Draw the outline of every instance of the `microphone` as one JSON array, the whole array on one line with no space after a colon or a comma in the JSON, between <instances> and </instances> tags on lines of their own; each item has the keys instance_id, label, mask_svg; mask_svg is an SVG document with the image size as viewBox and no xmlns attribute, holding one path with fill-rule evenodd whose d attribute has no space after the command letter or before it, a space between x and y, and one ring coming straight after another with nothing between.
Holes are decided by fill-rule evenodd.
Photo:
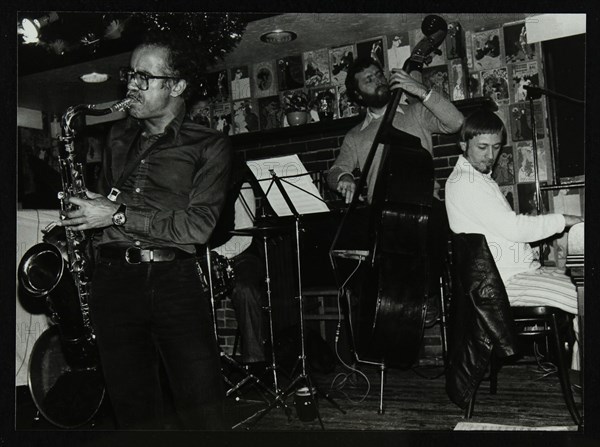
<instances>
[{"instance_id":1,"label":"microphone","mask_svg":"<svg viewBox=\"0 0 600 447\"><path fill-rule=\"evenodd\" d=\"M527 92L527 96L528 98L537 99L541 97L541 95L545 93L546 91L538 86L532 85L524 85L523 88L528 91Z\"/></svg>"},{"instance_id":2,"label":"microphone","mask_svg":"<svg viewBox=\"0 0 600 447\"><path fill-rule=\"evenodd\" d=\"M539 99L543 95L547 95L547 96L565 100L573 103L583 105L586 101L574 98L542 88L538 86L532 85L524 85L523 87L527 92L527 99Z\"/></svg>"}]
</instances>

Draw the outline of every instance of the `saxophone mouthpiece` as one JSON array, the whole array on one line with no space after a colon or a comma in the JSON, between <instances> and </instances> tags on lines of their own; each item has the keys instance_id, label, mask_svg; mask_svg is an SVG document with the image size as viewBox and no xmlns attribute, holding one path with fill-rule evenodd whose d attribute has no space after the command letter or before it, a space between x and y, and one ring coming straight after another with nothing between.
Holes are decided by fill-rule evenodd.
<instances>
[{"instance_id":1,"label":"saxophone mouthpiece","mask_svg":"<svg viewBox=\"0 0 600 447\"><path fill-rule=\"evenodd\" d=\"M124 111L129 108L131 104L134 101L130 98L126 98L122 100L117 102L110 107L110 109L111 113L116 112L120 112Z\"/></svg>"}]
</instances>

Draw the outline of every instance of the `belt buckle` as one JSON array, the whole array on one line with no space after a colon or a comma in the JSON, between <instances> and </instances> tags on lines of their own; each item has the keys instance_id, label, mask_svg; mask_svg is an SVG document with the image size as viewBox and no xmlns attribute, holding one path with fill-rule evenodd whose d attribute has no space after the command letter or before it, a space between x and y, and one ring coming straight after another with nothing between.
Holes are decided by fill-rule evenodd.
<instances>
[{"instance_id":1,"label":"belt buckle","mask_svg":"<svg viewBox=\"0 0 600 447\"><path fill-rule=\"evenodd\" d=\"M141 253L142 249L139 247L132 246L134 247L128 247L125 252L125 259L128 264L137 265L137 264L141 264ZM130 250L133 250L137 250L137 261L136 259L132 260L130 256Z\"/></svg>"}]
</instances>

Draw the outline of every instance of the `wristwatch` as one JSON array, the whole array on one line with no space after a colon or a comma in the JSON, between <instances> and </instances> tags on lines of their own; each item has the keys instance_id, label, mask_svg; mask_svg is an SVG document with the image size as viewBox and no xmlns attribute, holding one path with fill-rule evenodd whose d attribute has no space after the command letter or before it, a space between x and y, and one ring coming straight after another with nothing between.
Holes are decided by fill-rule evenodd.
<instances>
[{"instance_id":1,"label":"wristwatch","mask_svg":"<svg viewBox=\"0 0 600 447\"><path fill-rule=\"evenodd\" d=\"M112 217L112 221L115 226L122 226L126 223L127 219L126 214L126 205L122 202L119 207Z\"/></svg>"},{"instance_id":2,"label":"wristwatch","mask_svg":"<svg viewBox=\"0 0 600 447\"><path fill-rule=\"evenodd\" d=\"M432 89L429 89L421 95L420 99L422 102L426 100L428 98L432 91Z\"/></svg>"}]
</instances>

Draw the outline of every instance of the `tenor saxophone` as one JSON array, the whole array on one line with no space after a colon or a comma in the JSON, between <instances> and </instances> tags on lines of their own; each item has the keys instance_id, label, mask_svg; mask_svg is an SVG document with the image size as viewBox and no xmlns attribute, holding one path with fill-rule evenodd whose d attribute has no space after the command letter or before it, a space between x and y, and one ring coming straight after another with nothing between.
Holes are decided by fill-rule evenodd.
<instances>
[{"instance_id":1,"label":"tenor saxophone","mask_svg":"<svg viewBox=\"0 0 600 447\"><path fill-rule=\"evenodd\" d=\"M31 296L45 298L52 325L38 339L32 350L29 365L29 388L38 410L51 422L61 427L70 428L81 425L93 418L103 399L104 391L94 333L89 314L88 300L90 293L93 266L92 239L90 231L83 231L52 224L43 230L43 242L34 246L25 253L19 264L18 275L20 285ZM62 189L58 194L62 214L76 207L69 200L74 197L87 198L83 165L76 161L74 145L75 138L74 119L81 115L104 115L117 111L125 111L132 101L126 98L102 110L91 104L74 106L67 109L61 120L62 134L60 138L65 147L59 161ZM60 400L87 399L73 412L65 411L65 403Z\"/></svg>"}]
</instances>

